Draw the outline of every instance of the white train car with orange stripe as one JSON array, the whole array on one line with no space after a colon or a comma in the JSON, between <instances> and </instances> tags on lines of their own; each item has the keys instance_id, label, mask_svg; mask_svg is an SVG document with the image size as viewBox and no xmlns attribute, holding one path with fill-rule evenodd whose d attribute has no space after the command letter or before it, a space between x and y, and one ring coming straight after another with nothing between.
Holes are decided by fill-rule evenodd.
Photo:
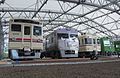
<instances>
[{"instance_id":1,"label":"white train car with orange stripe","mask_svg":"<svg viewBox=\"0 0 120 78\"><path fill-rule=\"evenodd\" d=\"M43 49L43 35L42 24L41 24L37 21L29 19L12 19L10 20L9 33L9 58L14 59L12 60L17 59L27 59L40 58L41 52Z\"/></svg>"},{"instance_id":2,"label":"white train car with orange stripe","mask_svg":"<svg viewBox=\"0 0 120 78\"><path fill-rule=\"evenodd\" d=\"M97 54L99 54L101 50L100 43L100 38L99 38L95 35L90 34L86 33L84 33L80 35L79 38L79 45L80 43L79 50L79 57L91 57L91 59L95 59L93 58L97 59L98 57L97 58L95 57L99 55Z\"/></svg>"}]
</instances>

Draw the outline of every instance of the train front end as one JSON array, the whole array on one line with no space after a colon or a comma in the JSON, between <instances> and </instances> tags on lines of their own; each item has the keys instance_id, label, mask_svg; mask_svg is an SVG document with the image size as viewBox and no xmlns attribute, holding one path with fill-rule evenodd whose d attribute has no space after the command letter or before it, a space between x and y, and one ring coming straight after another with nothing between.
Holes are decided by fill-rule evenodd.
<instances>
[{"instance_id":1,"label":"train front end","mask_svg":"<svg viewBox=\"0 0 120 78\"><path fill-rule=\"evenodd\" d=\"M62 29L57 31L58 41L58 46L61 56L61 57L65 58L63 57L67 58L74 57L78 57L79 43L79 41L77 37L78 37L78 32L77 31L73 29L69 30L65 29Z\"/></svg>"},{"instance_id":2,"label":"train front end","mask_svg":"<svg viewBox=\"0 0 120 78\"><path fill-rule=\"evenodd\" d=\"M41 52L43 49L43 43L42 39L43 41L42 30L42 25L38 24L40 23L34 20L26 19L12 19L11 21L10 19L9 35L9 58L14 60L21 59L29 59L40 58Z\"/></svg>"}]
</instances>

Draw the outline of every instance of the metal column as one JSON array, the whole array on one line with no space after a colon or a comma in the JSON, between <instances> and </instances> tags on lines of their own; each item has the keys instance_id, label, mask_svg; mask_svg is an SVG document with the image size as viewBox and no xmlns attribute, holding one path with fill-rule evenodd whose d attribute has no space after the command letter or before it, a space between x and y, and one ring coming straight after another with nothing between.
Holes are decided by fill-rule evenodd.
<instances>
[{"instance_id":1,"label":"metal column","mask_svg":"<svg viewBox=\"0 0 120 78\"><path fill-rule=\"evenodd\" d=\"M0 18L0 61L3 57L4 45L4 38L3 29L1 21L1 16Z\"/></svg>"}]
</instances>

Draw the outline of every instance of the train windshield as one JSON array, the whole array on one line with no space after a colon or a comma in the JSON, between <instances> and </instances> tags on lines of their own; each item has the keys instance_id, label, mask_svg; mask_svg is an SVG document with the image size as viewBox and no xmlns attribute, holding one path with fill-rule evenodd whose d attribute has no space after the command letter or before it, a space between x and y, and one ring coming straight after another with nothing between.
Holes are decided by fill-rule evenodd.
<instances>
[{"instance_id":1,"label":"train windshield","mask_svg":"<svg viewBox=\"0 0 120 78\"><path fill-rule=\"evenodd\" d=\"M76 34L70 34L71 39L73 37L78 37L78 35Z\"/></svg>"},{"instance_id":2,"label":"train windshield","mask_svg":"<svg viewBox=\"0 0 120 78\"><path fill-rule=\"evenodd\" d=\"M20 32L21 32L21 25L19 24L11 24L11 31Z\"/></svg>"},{"instance_id":3,"label":"train windshield","mask_svg":"<svg viewBox=\"0 0 120 78\"><path fill-rule=\"evenodd\" d=\"M34 26L33 31L33 35L38 36L42 35L42 28L38 26Z\"/></svg>"},{"instance_id":4,"label":"train windshield","mask_svg":"<svg viewBox=\"0 0 120 78\"><path fill-rule=\"evenodd\" d=\"M66 33L58 33L57 35L58 39L65 38L69 38L68 34Z\"/></svg>"},{"instance_id":5,"label":"train windshield","mask_svg":"<svg viewBox=\"0 0 120 78\"><path fill-rule=\"evenodd\" d=\"M85 38L85 44L92 44L92 38Z\"/></svg>"}]
</instances>

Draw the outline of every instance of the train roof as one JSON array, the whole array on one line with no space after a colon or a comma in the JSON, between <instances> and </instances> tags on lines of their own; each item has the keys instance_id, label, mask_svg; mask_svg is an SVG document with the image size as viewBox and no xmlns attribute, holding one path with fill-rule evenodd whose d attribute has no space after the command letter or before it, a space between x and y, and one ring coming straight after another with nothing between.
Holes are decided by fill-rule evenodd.
<instances>
[{"instance_id":1,"label":"train roof","mask_svg":"<svg viewBox=\"0 0 120 78\"><path fill-rule=\"evenodd\" d=\"M14 22L25 23L38 24L40 24L40 22L36 20L30 19L24 19L20 18L16 18L14 19L10 19L10 21Z\"/></svg>"},{"instance_id":2,"label":"train roof","mask_svg":"<svg viewBox=\"0 0 120 78\"><path fill-rule=\"evenodd\" d=\"M54 31L57 33L78 33L78 31L76 29L72 28L60 28Z\"/></svg>"}]
</instances>

